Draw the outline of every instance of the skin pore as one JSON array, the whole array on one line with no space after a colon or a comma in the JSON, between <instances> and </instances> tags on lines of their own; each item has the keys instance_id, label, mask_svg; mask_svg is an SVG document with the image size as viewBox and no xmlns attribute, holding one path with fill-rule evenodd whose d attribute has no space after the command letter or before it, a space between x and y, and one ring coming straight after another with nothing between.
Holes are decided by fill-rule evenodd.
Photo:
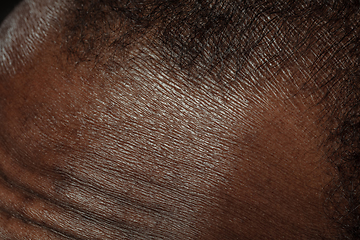
<instances>
[{"instance_id":1,"label":"skin pore","mask_svg":"<svg viewBox=\"0 0 360 240\"><path fill-rule=\"evenodd\" d=\"M328 143L336 134L328 129L338 129L347 108L338 102L344 91L335 91L324 83L335 78L338 85L351 78L347 66L356 64L354 47L356 30L348 30L315 11L318 6L292 5L287 9L264 2L262 14L251 15L254 5L245 6L225 1L179 3L168 1L152 1L117 3L113 1L92 2L24 1L1 26L0 103L0 237L6 239L298 239L331 239L356 237L356 231L341 226L340 220L349 214L333 219L346 206L336 194L331 198L328 192L337 193L331 185L342 181L334 159L342 148L339 142ZM302 19L295 19L297 11L311 9ZM245 25L241 25L240 9L247 9ZM346 98L350 103L355 97L348 93ZM341 205L325 205L332 201Z\"/></svg>"}]
</instances>

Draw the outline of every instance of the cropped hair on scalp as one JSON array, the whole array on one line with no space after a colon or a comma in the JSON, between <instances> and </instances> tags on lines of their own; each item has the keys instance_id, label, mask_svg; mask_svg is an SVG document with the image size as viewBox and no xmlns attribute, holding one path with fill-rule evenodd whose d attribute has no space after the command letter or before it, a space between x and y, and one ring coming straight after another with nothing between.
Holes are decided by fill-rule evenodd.
<instances>
[{"instance_id":1,"label":"cropped hair on scalp","mask_svg":"<svg viewBox=\"0 0 360 240\"><path fill-rule=\"evenodd\" d=\"M360 73L359 69L360 57L360 3L356 0L318 0L314 1L306 0L244 0L240 1L224 0L189 0L185 1L171 0L90 0L78 0L68 14L64 32L64 49L69 58L77 63L86 62L93 62L96 68L109 72L115 72L124 67L127 54L138 45L148 48L156 58L161 70L169 72L175 76L181 71L184 83L197 87L208 86L215 91L219 89L231 92L231 88L242 86L246 89L260 89L268 81L272 81L269 76L288 69L297 68L296 75L303 81L293 79L294 84L316 96L317 104L322 107L324 114L319 121L326 128L324 147L327 151L327 159L337 171L337 175L328 187L328 197L326 203L327 213L338 226L339 237L343 239L360 239Z\"/></svg>"}]
</instances>

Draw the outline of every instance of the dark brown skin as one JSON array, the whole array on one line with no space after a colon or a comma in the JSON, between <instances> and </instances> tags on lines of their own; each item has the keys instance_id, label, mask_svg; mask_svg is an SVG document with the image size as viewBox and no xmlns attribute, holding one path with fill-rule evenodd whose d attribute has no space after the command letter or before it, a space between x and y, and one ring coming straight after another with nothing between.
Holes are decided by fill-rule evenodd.
<instances>
[{"instance_id":1,"label":"dark brown skin","mask_svg":"<svg viewBox=\"0 0 360 240\"><path fill-rule=\"evenodd\" d=\"M92 63L81 63L77 66L67 65L67 58L61 55L60 37L50 30L42 42L34 45L35 50L21 63L15 63L15 71L11 72L3 61L0 66L0 239L237 239L331 239L331 226L323 209L324 200L323 189L330 180L330 168L323 158L321 129L316 122L319 110L301 94L289 97L300 90L289 84L263 86L259 89L235 89L229 95L222 92L209 93L200 88L188 87L158 71L155 59L136 69L139 58L127 63L127 71L106 76L92 68ZM17 61L16 52L24 38L20 38L9 57ZM24 3L10 18L27 10ZM277 75L278 80L289 77L284 73Z\"/></svg>"}]
</instances>

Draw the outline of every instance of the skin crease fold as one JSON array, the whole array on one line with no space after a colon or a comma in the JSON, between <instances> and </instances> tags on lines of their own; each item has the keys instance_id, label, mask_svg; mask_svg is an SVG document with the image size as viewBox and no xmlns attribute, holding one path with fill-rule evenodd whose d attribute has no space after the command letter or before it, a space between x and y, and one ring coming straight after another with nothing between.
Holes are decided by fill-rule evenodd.
<instances>
[{"instance_id":1,"label":"skin crease fold","mask_svg":"<svg viewBox=\"0 0 360 240\"><path fill-rule=\"evenodd\" d=\"M263 53L280 51L276 41L258 49L244 74L248 82L230 83L236 69L224 69L224 79L229 81L228 88L221 89L211 74L203 74L205 85L188 84L186 72L171 68L150 44L152 32L144 36L126 50L119 68L111 73L103 71L101 63L81 62L76 65L69 64L72 60L63 54L63 47L57 26L61 26L63 10L68 3L43 3L48 11L41 11L32 24L14 34L10 27L15 27L18 16L27 10L29 4L42 9L41 1L25 1L1 27L0 66L0 237L7 239L220 239L274 239L334 239L332 224L323 211L324 198L323 189L331 181L331 167L324 159L325 153L321 146L324 139L323 128L318 126L317 117L322 109L303 90L302 80L313 73L306 70L309 62L316 62L310 54L303 56L304 61L296 62L297 53L287 60L288 68L283 71L276 69L278 59L261 63ZM279 32L268 30L263 38L267 40ZM22 42L31 43L28 47L18 48ZM265 64L274 68L259 68Z\"/></svg>"},{"instance_id":2,"label":"skin crease fold","mask_svg":"<svg viewBox=\"0 0 360 240\"><path fill-rule=\"evenodd\" d=\"M243 186L256 186L252 181L258 173L259 169L248 170L244 173L244 166L235 164L246 155L238 151L239 140L238 132L248 132L242 126L232 127L228 123L234 123L240 114L247 117L243 112L236 112L235 109L245 109L244 104L233 102L227 105L195 92L172 92L162 90L172 88L149 78L145 78L112 86L111 90L105 86L107 94L86 82L75 73L73 79L66 87L61 79L53 81L49 86L43 83L41 93L30 97L28 93L35 90L18 91L18 96L23 94L28 97L27 105L16 104L18 98L11 94L8 98L8 102L13 102L17 108L8 105L4 112L17 114L50 95L52 100L35 105L41 106L43 114L26 120L27 124L18 123L22 118L2 117L11 120L4 125L11 127L3 132L19 144L16 152L10 152L7 158L20 167L21 174L2 168L9 178L56 202L66 202L57 210L51 208L52 203L45 203L45 209L50 213L49 218L36 219L32 212L41 211L36 206L29 208L34 210L22 214L37 222L44 222L58 229L72 229L65 234L79 238L95 237L101 239L123 238L136 233L136 228L145 229L151 226L149 232L155 237L166 236L179 238L198 234L211 230L207 235L202 233L205 240L211 238L213 229L207 229L204 222L197 220L198 226L187 225L195 221L193 217L225 223L230 220L246 226L248 221L262 222L250 211L246 219L241 219L237 216L228 217L221 201L227 206L243 205L243 201L233 199L245 197L237 194L246 192L255 199L263 199L258 191ZM238 236L242 231L253 234L248 239L265 237L255 232L229 224L214 230L219 232L228 231L229 237ZM60 175L54 179L50 178L49 186L44 185L44 180L34 180L40 172L47 181L46 172L55 172L60 168L65 176ZM36 71L34 78L29 72L14 79L41 79ZM127 229L111 222L121 219L134 227ZM41 65L50 72L44 76L61 76L61 72L54 74L44 61ZM226 199L219 189L225 189L229 182L235 182L233 189L225 190ZM234 176L242 176L240 187L232 173L234 169L240 172ZM24 125L25 129L12 133L12 126ZM81 217L90 206L90 221ZM108 223L94 225L93 221L103 222L106 218ZM257 156L253 158L248 158L246 162L256 161ZM79 230L84 228L93 230L85 233ZM78 92L71 89L81 89L82 93L79 98ZM33 165L42 166L39 170L34 170ZM88 107L78 106L84 102L88 103ZM249 122L246 129L255 128ZM116 209L112 206L121 204L122 208ZM48 149L44 152L38 153L37 149ZM300 199L298 209L305 200ZM264 168L271 172L271 165ZM147 238L139 234L135 238ZM150 152L156 158L149 158ZM316 186L316 192L322 187ZM215 193L221 196L211 197ZM246 202L254 200L245 198ZM137 75L132 72L128 72L133 76ZM143 191L149 187L150 191Z\"/></svg>"}]
</instances>

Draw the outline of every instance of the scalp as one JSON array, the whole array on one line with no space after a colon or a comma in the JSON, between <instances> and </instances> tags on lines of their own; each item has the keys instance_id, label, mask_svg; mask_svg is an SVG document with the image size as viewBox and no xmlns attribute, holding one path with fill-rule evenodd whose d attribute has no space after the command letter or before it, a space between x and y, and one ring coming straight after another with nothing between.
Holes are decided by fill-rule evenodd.
<instances>
[{"instance_id":1,"label":"scalp","mask_svg":"<svg viewBox=\"0 0 360 240\"><path fill-rule=\"evenodd\" d=\"M42 49L41 44L48 39L59 30L59 25L61 25L62 15L63 15L67 5L70 5L65 1L54 1L26 0L21 2L9 16L2 22L0 30L0 35L3 36L0 42L0 66L2 73L14 74L29 61L31 61L32 55L38 53Z\"/></svg>"},{"instance_id":2,"label":"scalp","mask_svg":"<svg viewBox=\"0 0 360 240\"><path fill-rule=\"evenodd\" d=\"M68 5L58 2L46 3L25 1L0 29L7 36L0 44L3 58L0 91L0 115L2 188L14 194L13 198L5 198L1 208L5 216L23 221L59 236L74 239L97 237L101 239L132 238L144 239L159 238L249 239L280 238L332 238L335 234L327 232L332 226L321 209L326 198L341 203L334 216L340 236L357 238L356 220L358 215L356 190L349 193L353 202L348 206L344 197L357 180L356 166L342 164L346 159L357 162L357 99L359 27L357 2L278 1L75 1ZM322 191L329 179L326 170L333 172L328 163L334 163L337 171L344 169L335 198ZM22 24L21 12L33 20ZM330 204L330 215L336 205ZM339 183L336 172L334 182Z\"/></svg>"}]
</instances>

